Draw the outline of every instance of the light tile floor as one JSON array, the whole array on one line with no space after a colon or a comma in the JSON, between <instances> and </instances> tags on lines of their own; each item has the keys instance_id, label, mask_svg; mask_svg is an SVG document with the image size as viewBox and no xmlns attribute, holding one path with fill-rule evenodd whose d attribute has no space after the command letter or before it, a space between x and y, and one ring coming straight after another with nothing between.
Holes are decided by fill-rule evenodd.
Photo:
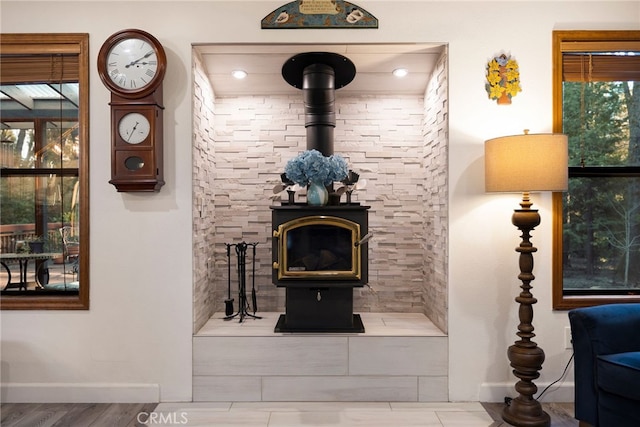
<instances>
[{"instance_id":1,"label":"light tile floor","mask_svg":"<svg viewBox=\"0 0 640 427\"><path fill-rule=\"evenodd\" d=\"M479 402L461 403L395 403L373 402L261 402L216 403L160 403L148 423L153 421L153 425L176 425L218 427L230 426L239 427L306 427L310 426L327 427L332 426L357 427L490 427L494 422Z\"/></svg>"}]
</instances>

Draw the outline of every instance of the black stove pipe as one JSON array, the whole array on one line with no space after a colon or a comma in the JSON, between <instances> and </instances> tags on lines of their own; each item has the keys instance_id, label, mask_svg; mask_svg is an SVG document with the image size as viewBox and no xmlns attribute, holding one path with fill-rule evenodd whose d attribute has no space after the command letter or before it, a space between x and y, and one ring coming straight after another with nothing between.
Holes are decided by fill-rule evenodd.
<instances>
[{"instance_id":1,"label":"black stove pipe","mask_svg":"<svg viewBox=\"0 0 640 427\"><path fill-rule=\"evenodd\" d=\"M283 65L282 72L283 77L290 85L303 90L303 97L305 112L305 124L307 139L307 150L315 149L327 156L334 154L334 129L336 125L335 110L335 89L344 87L352 81L356 72L354 64L347 58L339 54L327 52L310 52L298 54L292 57Z\"/></svg>"},{"instance_id":2,"label":"black stove pipe","mask_svg":"<svg viewBox=\"0 0 640 427\"><path fill-rule=\"evenodd\" d=\"M307 150L316 149L325 156L331 156L334 152L334 129L336 125L335 110L335 74L333 68L325 64L316 63L304 68L302 85L305 115L305 124L307 140Z\"/></svg>"}]
</instances>

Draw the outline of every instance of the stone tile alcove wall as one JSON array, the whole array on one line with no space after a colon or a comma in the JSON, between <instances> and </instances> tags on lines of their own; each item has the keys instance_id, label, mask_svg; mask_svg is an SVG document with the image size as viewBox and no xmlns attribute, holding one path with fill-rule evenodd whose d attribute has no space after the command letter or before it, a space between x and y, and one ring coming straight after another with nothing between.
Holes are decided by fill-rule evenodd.
<instances>
[{"instance_id":1,"label":"stone tile alcove wall","mask_svg":"<svg viewBox=\"0 0 640 427\"><path fill-rule=\"evenodd\" d=\"M193 170L192 174L193 184L193 264L193 333L197 332L209 319L214 312L220 310L220 299L222 294L215 292L211 276L216 272L213 263L215 213L212 201L214 199L215 149L213 134L213 117L214 98L212 87L204 72L201 59L195 50L193 51L192 68L194 85L193 92Z\"/></svg>"},{"instance_id":2,"label":"stone tile alcove wall","mask_svg":"<svg viewBox=\"0 0 640 427\"><path fill-rule=\"evenodd\" d=\"M367 188L354 194L354 200L371 207L369 222L375 237L369 242L370 288L357 289L354 298L354 310L364 312L408 312L425 313L446 333L447 169L446 53L436 67L425 96L384 96L378 95L342 96L339 90L335 93L337 107L334 151L347 159L351 168L359 172L368 182ZM302 96L251 96L216 98L206 77L199 58L194 54L194 196L194 333L214 311L223 311L227 288L227 260L225 243L256 242L256 285L259 311L284 311L284 291L271 284L271 214L270 205L276 203L272 190L287 161L306 148ZM234 257L232 257L232 289L237 289Z\"/></svg>"},{"instance_id":3,"label":"stone tile alcove wall","mask_svg":"<svg viewBox=\"0 0 640 427\"><path fill-rule=\"evenodd\" d=\"M447 294L448 272L448 150L448 79L447 58L445 53L437 63L428 85L425 97L424 143L423 162L424 192L423 253L424 279L422 283L424 307L423 313L430 319L444 332L448 333L447 319L448 298Z\"/></svg>"}]
</instances>

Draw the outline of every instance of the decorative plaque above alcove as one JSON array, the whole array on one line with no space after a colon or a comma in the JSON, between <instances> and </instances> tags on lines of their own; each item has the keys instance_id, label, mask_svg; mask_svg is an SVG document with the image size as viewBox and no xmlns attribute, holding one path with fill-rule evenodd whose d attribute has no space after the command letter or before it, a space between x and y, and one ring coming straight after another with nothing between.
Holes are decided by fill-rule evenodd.
<instances>
[{"instance_id":1,"label":"decorative plaque above alcove","mask_svg":"<svg viewBox=\"0 0 640 427\"><path fill-rule=\"evenodd\" d=\"M287 29L308 28L378 28L378 19L362 8L350 2L337 0L298 0L287 3L268 14L261 22L261 29L274 29L283 28Z\"/></svg>"}]
</instances>

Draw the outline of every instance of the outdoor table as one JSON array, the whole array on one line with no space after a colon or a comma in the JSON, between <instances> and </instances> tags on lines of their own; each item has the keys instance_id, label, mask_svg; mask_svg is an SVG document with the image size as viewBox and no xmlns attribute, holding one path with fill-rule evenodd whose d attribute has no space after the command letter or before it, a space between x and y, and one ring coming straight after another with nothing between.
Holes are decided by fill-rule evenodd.
<instances>
[{"instance_id":1,"label":"outdoor table","mask_svg":"<svg viewBox=\"0 0 640 427\"><path fill-rule=\"evenodd\" d=\"M44 252L46 253L0 253L0 263L6 270L8 274L8 278L4 290L6 290L11 287L18 287L19 290L23 288L27 290L27 276L28 264L30 260L48 260L60 256L60 253ZM11 282L12 275L8 263L13 263L17 262L19 266L19 282ZM42 285L38 281L36 276L35 284L42 289Z\"/></svg>"}]
</instances>

